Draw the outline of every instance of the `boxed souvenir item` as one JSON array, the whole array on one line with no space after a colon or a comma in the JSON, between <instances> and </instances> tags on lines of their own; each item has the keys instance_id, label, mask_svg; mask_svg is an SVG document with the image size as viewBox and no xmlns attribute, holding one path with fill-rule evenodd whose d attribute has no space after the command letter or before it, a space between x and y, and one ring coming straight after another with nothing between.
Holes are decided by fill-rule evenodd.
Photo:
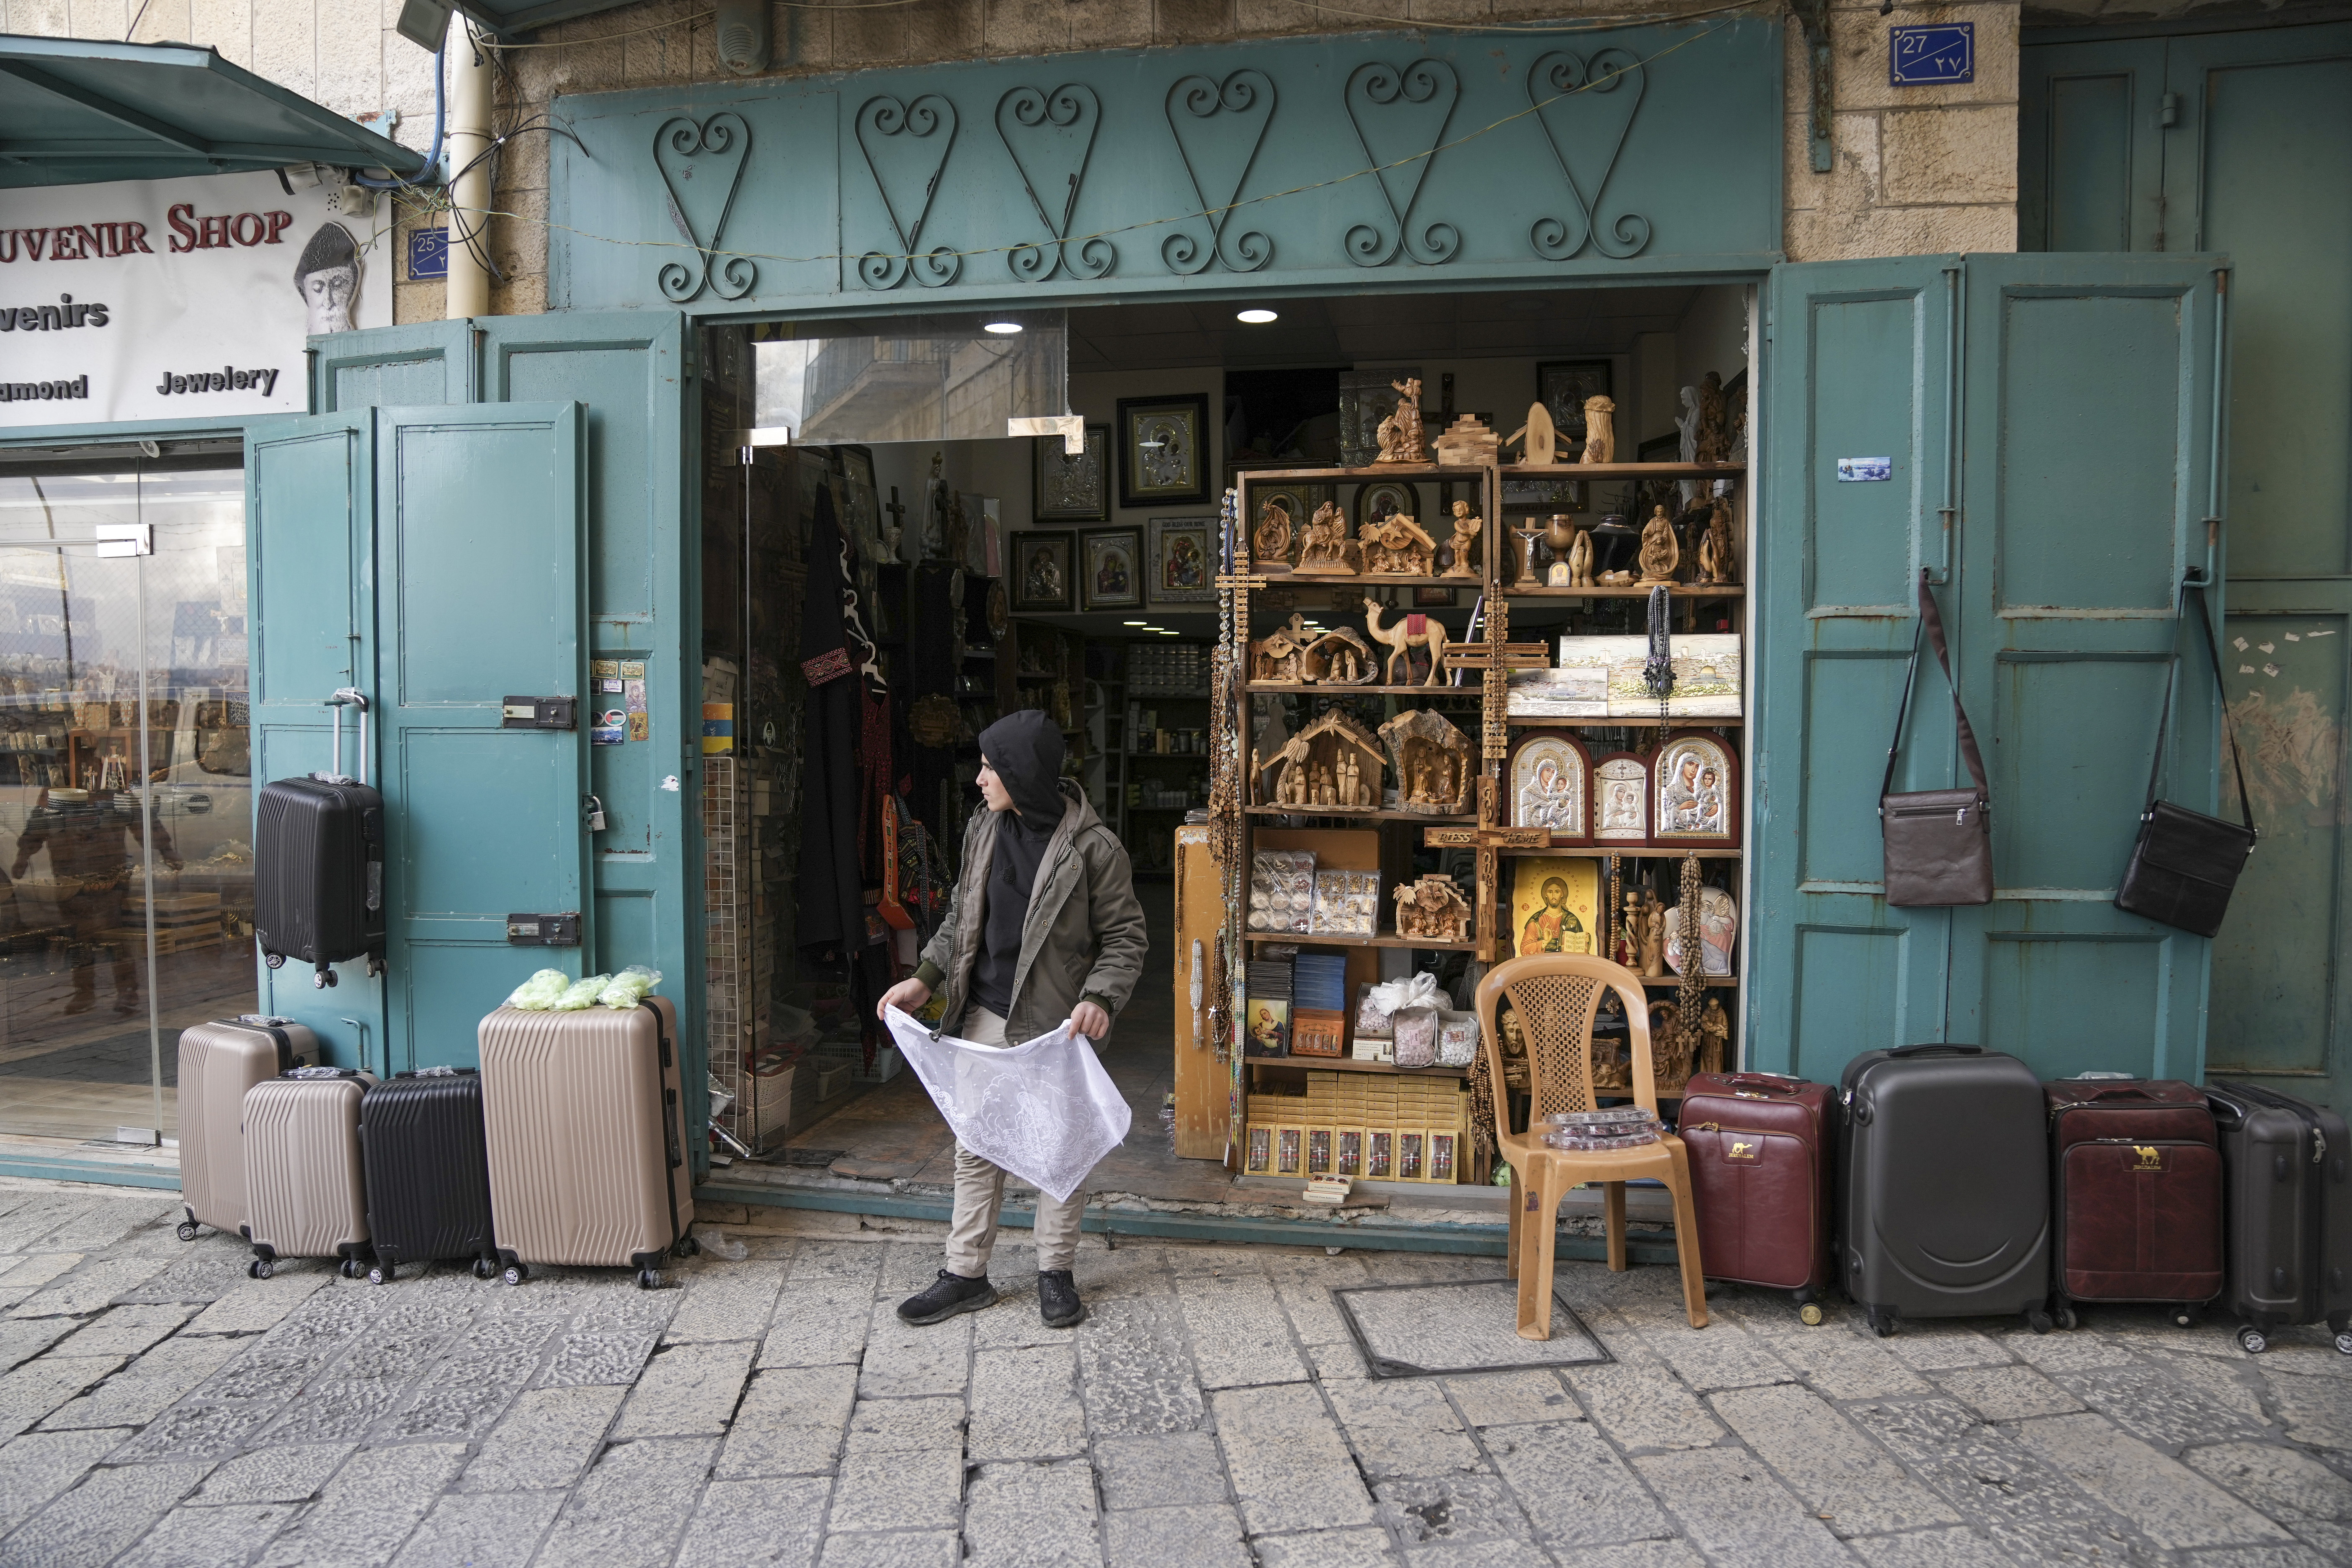
<instances>
[{"instance_id":1,"label":"boxed souvenir item","mask_svg":"<svg viewBox=\"0 0 2352 1568\"><path fill-rule=\"evenodd\" d=\"M1254 854L1249 903L1249 929L1259 931L1307 933L1311 932L1316 887L1315 855L1311 851L1262 850Z\"/></svg>"},{"instance_id":2,"label":"boxed souvenir item","mask_svg":"<svg viewBox=\"0 0 2352 1568\"><path fill-rule=\"evenodd\" d=\"M1437 1009L1426 1005L1403 1008L1394 1015L1394 1059L1397 1067L1408 1068L1426 1068L1435 1064L1439 1019Z\"/></svg>"},{"instance_id":3,"label":"boxed souvenir item","mask_svg":"<svg viewBox=\"0 0 2352 1568\"><path fill-rule=\"evenodd\" d=\"M1290 1054L1294 1056L1338 1057L1342 1054L1344 1015L1337 1011L1306 1007L1293 1004L1290 1016Z\"/></svg>"},{"instance_id":4,"label":"boxed souvenir item","mask_svg":"<svg viewBox=\"0 0 2352 1568\"><path fill-rule=\"evenodd\" d=\"M1441 1010L1438 1016L1437 1065L1456 1068L1468 1068L1474 1064L1480 1044L1480 1026L1475 1013Z\"/></svg>"},{"instance_id":5,"label":"boxed souvenir item","mask_svg":"<svg viewBox=\"0 0 2352 1568\"><path fill-rule=\"evenodd\" d=\"M1314 873L1315 891L1310 930L1319 934L1371 936L1377 934L1380 908L1380 873L1376 870L1324 869Z\"/></svg>"},{"instance_id":6,"label":"boxed souvenir item","mask_svg":"<svg viewBox=\"0 0 2352 1568\"><path fill-rule=\"evenodd\" d=\"M1549 1113L1541 1119L1543 1142L1551 1147L1569 1151L1600 1151L1637 1147L1659 1142L1659 1125L1655 1113L1633 1105L1587 1110Z\"/></svg>"}]
</instances>

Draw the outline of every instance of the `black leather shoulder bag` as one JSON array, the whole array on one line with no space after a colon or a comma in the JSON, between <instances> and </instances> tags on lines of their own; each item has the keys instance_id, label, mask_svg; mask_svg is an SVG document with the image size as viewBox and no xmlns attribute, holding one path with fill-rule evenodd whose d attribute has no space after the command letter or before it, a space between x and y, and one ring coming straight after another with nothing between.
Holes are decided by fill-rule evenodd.
<instances>
[{"instance_id":1,"label":"black leather shoulder bag","mask_svg":"<svg viewBox=\"0 0 2352 1568\"><path fill-rule=\"evenodd\" d=\"M1918 580L1919 621L1889 753L1880 799L1886 901L1896 907L1942 907L1989 904L1993 895L1988 779L1982 758L1950 670L1945 630L1924 569ZM1960 753L1974 781L1971 787L1897 794L1891 792L1923 635L1929 642L1951 691Z\"/></svg>"},{"instance_id":2,"label":"black leather shoulder bag","mask_svg":"<svg viewBox=\"0 0 2352 1568\"><path fill-rule=\"evenodd\" d=\"M2178 621L2148 789L2137 839L2114 901L2121 909L2210 939L2220 930L2234 887L2257 841L2240 753L2230 720L2216 641L2200 583L2185 578L2181 590L2179 617L2187 620L2191 609L2209 652L2238 787L2242 824L2234 824L2158 798L2173 695L2179 673L2179 626Z\"/></svg>"}]
</instances>

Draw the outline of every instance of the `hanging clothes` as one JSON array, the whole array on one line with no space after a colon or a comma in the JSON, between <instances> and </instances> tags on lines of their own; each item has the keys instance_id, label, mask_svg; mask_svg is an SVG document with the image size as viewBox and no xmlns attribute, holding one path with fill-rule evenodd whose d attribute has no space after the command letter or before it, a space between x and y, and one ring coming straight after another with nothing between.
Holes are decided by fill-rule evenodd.
<instances>
[{"instance_id":1,"label":"hanging clothes","mask_svg":"<svg viewBox=\"0 0 2352 1568\"><path fill-rule=\"evenodd\" d=\"M868 682L861 677L852 638L856 600L846 542L839 531L828 488L816 489L810 529L798 658L810 689L803 721L802 834L797 909L799 939L803 948L839 951L845 958L854 957L867 940L860 870L861 801L858 752Z\"/></svg>"}]
</instances>

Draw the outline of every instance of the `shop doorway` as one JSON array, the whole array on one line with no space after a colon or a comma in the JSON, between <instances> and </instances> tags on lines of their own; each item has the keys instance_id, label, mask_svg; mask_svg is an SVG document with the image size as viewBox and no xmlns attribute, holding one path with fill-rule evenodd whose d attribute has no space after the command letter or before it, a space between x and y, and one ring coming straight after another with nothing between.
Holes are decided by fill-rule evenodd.
<instances>
[{"instance_id":1,"label":"shop doorway","mask_svg":"<svg viewBox=\"0 0 2352 1568\"><path fill-rule=\"evenodd\" d=\"M1734 404L1746 394L1751 291L1737 284L1126 305L1066 312L1067 407L1085 426L1085 457L1066 460L1059 437L845 441L747 448L726 433L761 431L761 351L795 339L781 325L706 331L702 616L708 760L705 801L712 1072L733 1103L714 1123L741 1145L720 1182L948 1184L953 1144L923 1090L877 1040L845 955L798 942L802 809L821 742L796 656L803 606L822 602L811 580L832 564L815 546L819 492L846 542L847 576L891 700L884 726L891 762L860 788L887 794L898 820L896 898L914 921L901 929L873 905L872 936L901 973L938 917L922 878L950 883L984 723L1014 707L1054 712L1071 745L1070 775L1129 847L1153 944L1145 976L1104 1055L1134 1114L1131 1134L1093 1184L1180 1203L1232 1197L1223 1161L1227 1068L1198 1050L1178 952L1182 828L1207 803L1219 502L1235 476L1369 464L1397 380L1419 379L1429 437L1465 415L1507 436L1546 401L1572 459L1589 396L1612 399L1618 460L1675 461L1693 415L1682 394L1713 377ZM1676 484L1578 478L1566 467L1556 479L1513 489L1483 539L1564 512L1586 527L1685 500ZM1291 499L1302 524L1318 505L1407 511L1449 549L1452 503L1483 506L1476 485L1423 480L1410 485L1308 482ZM1609 597L1514 608L1513 640L1644 630L1640 598ZM1364 612L1304 579L1259 604L1255 635L1301 621L1363 628ZM1475 581L1387 590L1398 613L1430 616L1461 640L1481 607ZM1373 725L1416 706L1444 710L1476 734L1475 679L1433 694L1340 699ZM1253 697L1253 721L1296 731L1335 704L1311 693ZM1198 443L1190 472L1150 475L1135 443L1158 437ZM1399 873L1469 868L1394 824ZM1694 601L1676 605L1678 631L1745 632L1744 616ZM1215 1100L1217 1132L1178 1152L1185 1096ZM1739 858L1710 859L1709 883L1744 902ZM1416 956L1460 985L1461 953L1395 952L1408 973ZM1629 729L1586 737L1597 755L1644 738ZM904 359L862 347L856 353L903 375ZM1266 1078L1307 1078L1307 1059ZM1737 985L1719 998L1738 1017Z\"/></svg>"},{"instance_id":2,"label":"shop doorway","mask_svg":"<svg viewBox=\"0 0 2352 1568\"><path fill-rule=\"evenodd\" d=\"M176 1140L175 1038L182 1026L253 1008L251 817L244 486L238 442L11 452L0 465L0 1132L62 1142L147 1145Z\"/></svg>"}]
</instances>

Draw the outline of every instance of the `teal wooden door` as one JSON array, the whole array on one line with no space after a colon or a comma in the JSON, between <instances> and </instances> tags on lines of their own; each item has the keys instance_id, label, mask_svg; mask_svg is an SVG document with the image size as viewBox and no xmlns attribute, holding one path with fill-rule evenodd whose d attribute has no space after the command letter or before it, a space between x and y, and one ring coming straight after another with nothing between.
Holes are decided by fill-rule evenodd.
<instances>
[{"instance_id":1,"label":"teal wooden door","mask_svg":"<svg viewBox=\"0 0 2352 1568\"><path fill-rule=\"evenodd\" d=\"M1941 511L1955 455L1950 420L1958 257L1920 257L1776 268L1765 296L1762 437L1768 484L1755 588L1760 662L1755 677L1749 1000L1747 1060L1756 1067L1833 1080L1845 1061L1864 1049L1945 1038L1949 912L1886 906L1874 807L1915 624L1912 584L1921 566L1946 571L1951 552ZM1906 740L1896 787L1921 790L1951 784L1957 759L1948 712L1931 686ZM1885 482L1840 483L1837 458L1866 456L1891 459Z\"/></svg>"},{"instance_id":2,"label":"teal wooden door","mask_svg":"<svg viewBox=\"0 0 2352 1568\"><path fill-rule=\"evenodd\" d=\"M2202 1071L2208 941L2114 909L2112 900L2138 826L2177 621L2174 599L2184 570L2205 567L2215 407L2216 285L2210 257L2050 253L1965 259L1962 489L1958 568L1943 605L1953 626L1964 700L1983 745L1992 786L1996 900L1952 912L1950 1036L2020 1054L2047 1077L2097 1069L2196 1080ZM2211 812L2218 709L2210 672L2184 663L2165 773L2165 798Z\"/></svg>"},{"instance_id":3,"label":"teal wooden door","mask_svg":"<svg viewBox=\"0 0 2352 1568\"><path fill-rule=\"evenodd\" d=\"M379 655L374 697L387 815L388 1027L394 1067L477 1064L477 1022L541 961L576 976L593 942L584 814L586 723L564 731L504 727L505 698L571 698L577 714L588 693L582 633L585 616L583 410L574 403L378 409L374 532ZM583 946L523 949L508 944L509 914L578 913Z\"/></svg>"},{"instance_id":4,"label":"teal wooden door","mask_svg":"<svg viewBox=\"0 0 2352 1568\"><path fill-rule=\"evenodd\" d=\"M2205 944L2109 908L2143 796L2178 573L2201 552L2212 378L2211 268L2184 258L1964 256L1780 267L1767 289L1762 533L1759 559L1748 1061L1830 1079L1860 1050L1942 1040L2007 1049L2051 1076L2090 1068L2195 1075L2201 1064ZM1901 910L1885 904L1876 800L1916 620L1913 587L1922 569L1932 577L1963 692L1991 774L1997 899L1981 909ZM1897 790L1966 784L1942 679L1925 664L1895 775ZM2187 687L2168 795L2190 805L2212 799L2210 682ZM1840 458L1886 458L1885 480L1841 480Z\"/></svg>"},{"instance_id":5,"label":"teal wooden door","mask_svg":"<svg viewBox=\"0 0 2352 1568\"><path fill-rule=\"evenodd\" d=\"M256 781L301 776L329 768L332 754L326 698L345 686L372 689L375 664L374 564L372 556L375 426L372 410L257 422L248 430L246 453L251 768ZM368 976L364 961L336 966L337 985L315 989L308 964L268 970L256 957L259 1007L262 1011L297 1018L317 1032L329 1060L342 1066L383 1067L384 997L382 981ZM344 727L343 770L378 781L382 771L374 754L363 754L354 721Z\"/></svg>"},{"instance_id":6,"label":"teal wooden door","mask_svg":"<svg viewBox=\"0 0 2352 1568\"><path fill-rule=\"evenodd\" d=\"M2029 247L2188 250L2227 254L2230 379L2221 538L2230 595L2224 682L2263 837L2213 948L2209 1071L2280 1079L2279 1088L2342 1107L2352 1104L2352 832L2346 791L2347 728L2352 728L2352 26L2330 24L2121 41L2085 39L2030 47L2023 52L2020 230ZM2125 239L2098 214L2140 213Z\"/></svg>"}]
</instances>

